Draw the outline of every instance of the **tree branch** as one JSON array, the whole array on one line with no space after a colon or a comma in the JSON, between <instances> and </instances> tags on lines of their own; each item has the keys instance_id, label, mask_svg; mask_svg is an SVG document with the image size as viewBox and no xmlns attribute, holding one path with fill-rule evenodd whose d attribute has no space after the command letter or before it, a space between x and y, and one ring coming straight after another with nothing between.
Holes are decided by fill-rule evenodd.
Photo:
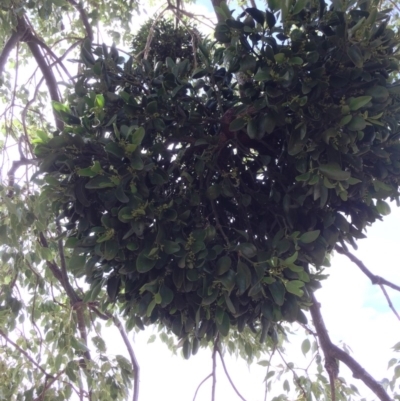
<instances>
[{"instance_id":1,"label":"tree branch","mask_svg":"<svg viewBox=\"0 0 400 401\"><path fill-rule=\"evenodd\" d=\"M101 319L106 320L112 319L115 325L119 331L129 354L131 362L133 368L134 380L134 388L132 401L139 401L139 394L140 366L137 360L136 356L132 347L125 331L119 319L115 316L108 313L103 313L99 310L92 304L89 304L90 309L94 311Z\"/></svg>"},{"instance_id":2,"label":"tree branch","mask_svg":"<svg viewBox=\"0 0 400 401\"><path fill-rule=\"evenodd\" d=\"M87 36L92 42L94 38L94 37L92 28L88 20L88 17L85 10L83 8L81 3L78 3L74 0L66 0L75 8L76 8L79 13L87 34Z\"/></svg>"},{"instance_id":3,"label":"tree branch","mask_svg":"<svg viewBox=\"0 0 400 401\"><path fill-rule=\"evenodd\" d=\"M133 368L134 380L134 388L132 401L139 401L139 385L140 367L133 349L128 338L126 333L120 321L116 316L112 316L113 321L115 325L118 329L124 342L129 354Z\"/></svg>"},{"instance_id":4,"label":"tree branch","mask_svg":"<svg viewBox=\"0 0 400 401\"><path fill-rule=\"evenodd\" d=\"M374 274L366 267L364 263L351 253L340 246L336 245L335 249L337 252L346 256L355 264L359 267L362 272L370 279L372 284L377 285L382 285L387 286L395 290L400 292L400 286L393 283L380 276Z\"/></svg>"},{"instance_id":5,"label":"tree branch","mask_svg":"<svg viewBox=\"0 0 400 401\"><path fill-rule=\"evenodd\" d=\"M218 346L217 348L217 351L219 355L226 375L232 387L238 396L241 400L246 401L246 400L239 392L233 382L228 372L225 364L224 359L220 350Z\"/></svg>"},{"instance_id":6,"label":"tree branch","mask_svg":"<svg viewBox=\"0 0 400 401\"><path fill-rule=\"evenodd\" d=\"M205 383L208 379L212 377L212 373L210 373L207 377L200 382L198 386L194 395L193 401L195 401L197 394L199 390L203 383Z\"/></svg>"},{"instance_id":7,"label":"tree branch","mask_svg":"<svg viewBox=\"0 0 400 401\"><path fill-rule=\"evenodd\" d=\"M366 267L362 261L352 254L347 250L342 247L336 245L335 250L336 248L337 252L346 256L355 264L359 267L359 268L371 281L372 285L379 285L387 301L390 308L394 313L400 321L400 316L394 307L388 294L385 288L387 286L395 290L400 292L400 286L397 285L381 277L382 276L375 275Z\"/></svg>"},{"instance_id":8,"label":"tree branch","mask_svg":"<svg viewBox=\"0 0 400 401\"><path fill-rule=\"evenodd\" d=\"M215 401L216 381L216 355L218 347L217 345L218 339L219 338L216 338L214 344L214 346L212 356L212 390L211 401Z\"/></svg>"},{"instance_id":9,"label":"tree branch","mask_svg":"<svg viewBox=\"0 0 400 401\"><path fill-rule=\"evenodd\" d=\"M384 295L387 300L389 306L392 310L396 317L400 320L400 316L394 307L388 294L385 288L381 283L380 286L380 287Z\"/></svg>"},{"instance_id":10,"label":"tree branch","mask_svg":"<svg viewBox=\"0 0 400 401\"><path fill-rule=\"evenodd\" d=\"M12 50L17 44L21 39L24 34L24 29L20 24L18 20L18 24L15 31L12 34L5 44L5 45L0 55L0 75L2 74L6 63L8 59L9 55Z\"/></svg>"},{"instance_id":11,"label":"tree branch","mask_svg":"<svg viewBox=\"0 0 400 401\"><path fill-rule=\"evenodd\" d=\"M363 383L373 391L381 401L391 401L391 399L380 383L375 380L360 364L349 355L334 344L331 341L320 310L320 305L316 299L314 294L310 295L313 303L310 307L310 311L319 341L325 357L325 367L330 378L332 394L332 400L334 401L334 381L337 377L339 371L336 359L342 362L352 371L353 375L356 379L360 379Z\"/></svg>"},{"instance_id":12,"label":"tree branch","mask_svg":"<svg viewBox=\"0 0 400 401\"><path fill-rule=\"evenodd\" d=\"M53 378L55 377L50 374L49 374L35 361L33 359L29 354L14 342L1 330L0 331L0 336L2 336L5 340L11 344L22 354L37 368L44 374L46 378L48 378L55 379Z\"/></svg>"},{"instance_id":13,"label":"tree branch","mask_svg":"<svg viewBox=\"0 0 400 401\"><path fill-rule=\"evenodd\" d=\"M32 32L24 18L18 18L17 30L19 33L19 40L26 42L31 52L43 75L50 94L51 99L55 101L60 102L60 97L58 91L58 86L53 72L50 67L47 63L41 52L38 44L38 40ZM61 131L63 128L63 122L54 114L57 129Z\"/></svg>"}]
</instances>

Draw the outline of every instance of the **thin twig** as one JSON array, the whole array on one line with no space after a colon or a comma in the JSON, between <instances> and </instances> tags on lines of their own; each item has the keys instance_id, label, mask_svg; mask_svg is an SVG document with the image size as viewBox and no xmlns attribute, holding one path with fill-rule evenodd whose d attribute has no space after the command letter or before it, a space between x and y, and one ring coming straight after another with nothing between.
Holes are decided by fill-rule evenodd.
<instances>
[{"instance_id":1,"label":"thin twig","mask_svg":"<svg viewBox=\"0 0 400 401\"><path fill-rule=\"evenodd\" d=\"M387 280L380 276L376 275L375 275L366 267L364 263L355 256L348 251L345 250L341 247L337 245L335 248L336 251L348 257L353 263L357 265L364 274L371 280L372 284L377 285L384 285L392 288L395 290L400 292L400 286L397 285Z\"/></svg>"},{"instance_id":2,"label":"thin twig","mask_svg":"<svg viewBox=\"0 0 400 401\"><path fill-rule=\"evenodd\" d=\"M394 307L388 294L385 288L381 283L380 286L380 287L384 295L387 300L389 306L392 310L396 317L400 320L400 316Z\"/></svg>"},{"instance_id":3,"label":"thin twig","mask_svg":"<svg viewBox=\"0 0 400 401\"><path fill-rule=\"evenodd\" d=\"M228 372L225 364L224 359L220 350L218 346L217 348L217 351L219 355L226 375L232 387L238 396L241 400L246 401L246 400L239 392L233 382Z\"/></svg>"},{"instance_id":4,"label":"thin twig","mask_svg":"<svg viewBox=\"0 0 400 401\"><path fill-rule=\"evenodd\" d=\"M216 208L215 204L213 200L210 201L214 216L216 224L217 229L219 230L226 243L228 247L230 246L230 242L222 227L222 226L219 220L218 212Z\"/></svg>"},{"instance_id":5,"label":"thin twig","mask_svg":"<svg viewBox=\"0 0 400 401\"><path fill-rule=\"evenodd\" d=\"M303 395L302 397L303 399L307 399L307 393L301 384L299 377L295 371L287 362L284 357L282 353L278 348L277 350L282 360L285 364L288 369L292 372L294 379L296 383L300 388L301 391ZM334 393L332 393L332 401L334 401L335 397L334 398Z\"/></svg>"},{"instance_id":6,"label":"thin twig","mask_svg":"<svg viewBox=\"0 0 400 401\"><path fill-rule=\"evenodd\" d=\"M212 356L212 386L211 401L215 401L216 381L216 355L218 346L217 345L218 339L219 338L215 339L213 351Z\"/></svg>"},{"instance_id":7,"label":"thin twig","mask_svg":"<svg viewBox=\"0 0 400 401\"><path fill-rule=\"evenodd\" d=\"M133 369L134 379L134 388L132 401L139 401L140 367L133 349L125 331L119 319L115 316L109 313L104 313L99 310L93 303L89 303L89 308L95 312L101 319L106 320L112 319L114 324L118 329L120 333L126 347L128 351Z\"/></svg>"},{"instance_id":8,"label":"thin twig","mask_svg":"<svg viewBox=\"0 0 400 401\"><path fill-rule=\"evenodd\" d=\"M265 384L265 388L264 401L267 401L268 391L268 383L267 379L269 372L271 366L272 358L277 348L275 345L274 348L271 354L268 362L268 366L266 374Z\"/></svg>"},{"instance_id":9,"label":"thin twig","mask_svg":"<svg viewBox=\"0 0 400 401\"><path fill-rule=\"evenodd\" d=\"M115 325L118 329L120 333L126 347L128 351L133 368L134 382L133 396L132 401L139 401L139 387L140 371L140 367L133 349L125 331L119 319L114 315L112 318Z\"/></svg>"},{"instance_id":10,"label":"thin twig","mask_svg":"<svg viewBox=\"0 0 400 401\"><path fill-rule=\"evenodd\" d=\"M337 252L346 256L355 264L359 267L359 268L371 281L372 285L379 285L386 299L387 299L388 305L392 310L398 319L400 320L400 316L395 309L387 292L385 286L389 287L395 290L400 292L400 286L397 285L387 280L380 276L374 274L367 268L363 262L347 250L337 245L335 248Z\"/></svg>"},{"instance_id":11,"label":"thin twig","mask_svg":"<svg viewBox=\"0 0 400 401\"><path fill-rule=\"evenodd\" d=\"M5 340L11 344L21 353L37 368L44 374L46 378L50 378L54 379L54 376L46 372L30 355L24 350L14 342L1 330L0 331L0 336L2 336Z\"/></svg>"},{"instance_id":12,"label":"thin twig","mask_svg":"<svg viewBox=\"0 0 400 401\"><path fill-rule=\"evenodd\" d=\"M200 382L197 388L193 398L193 401L195 401L197 394L199 390L203 383L205 383L208 379L212 377L212 373L209 374L209 375Z\"/></svg>"}]
</instances>

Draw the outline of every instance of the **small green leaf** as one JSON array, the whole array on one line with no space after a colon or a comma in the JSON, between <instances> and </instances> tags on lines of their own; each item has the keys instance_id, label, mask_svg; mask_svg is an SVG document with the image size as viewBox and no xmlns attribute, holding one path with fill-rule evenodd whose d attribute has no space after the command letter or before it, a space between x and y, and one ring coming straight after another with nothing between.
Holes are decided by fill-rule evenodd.
<instances>
[{"instance_id":1,"label":"small green leaf","mask_svg":"<svg viewBox=\"0 0 400 401\"><path fill-rule=\"evenodd\" d=\"M219 332L222 336L226 337L229 333L230 326L230 322L228 314L225 312L223 312L222 322L220 323L219 324L217 320L216 323L216 325Z\"/></svg>"},{"instance_id":2,"label":"small green leaf","mask_svg":"<svg viewBox=\"0 0 400 401\"><path fill-rule=\"evenodd\" d=\"M156 259L150 259L144 251L142 251L138 256L136 260L136 268L139 273L145 273L151 270L155 265L157 261Z\"/></svg>"},{"instance_id":3,"label":"small green leaf","mask_svg":"<svg viewBox=\"0 0 400 401\"><path fill-rule=\"evenodd\" d=\"M194 79L198 79L203 77L207 75L208 71L205 69L201 67L199 67L195 69L192 75L193 80Z\"/></svg>"},{"instance_id":4,"label":"small green leaf","mask_svg":"<svg viewBox=\"0 0 400 401\"><path fill-rule=\"evenodd\" d=\"M350 59L354 64L357 68L362 68L363 66L364 59L362 53L360 49L357 45L352 45L347 51L347 53Z\"/></svg>"},{"instance_id":5,"label":"small green leaf","mask_svg":"<svg viewBox=\"0 0 400 401\"><path fill-rule=\"evenodd\" d=\"M103 108L105 105L105 100L103 95L101 94L97 94L95 98L95 102L94 102L96 107L101 108Z\"/></svg>"},{"instance_id":6,"label":"small green leaf","mask_svg":"<svg viewBox=\"0 0 400 401\"><path fill-rule=\"evenodd\" d=\"M315 231L310 231L305 233L300 236L299 241L300 241L307 244L312 242L316 240L320 234L320 230L313 230Z\"/></svg>"},{"instance_id":7,"label":"small green leaf","mask_svg":"<svg viewBox=\"0 0 400 401\"><path fill-rule=\"evenodd\" d=\"M111 179L106 176L100 175L98 175L90 180L86 183L85 188L90 189L100 189L112 187L115 187L116 185Z\"/></svg>"},{"instance_id":8,"label":"small green leaf","mask_svg":"<svg viewBox=\"0 0 400 401\"><path fill-rule=\"evenodd\" d=\"M284 262L285 265L290 265L294 263L298 258L298 252L296 251L293 255L285 259Z\"/></svg>"},{"instance_id":9,"label":"small green leaf","mask_svg":"<svg viewBox=\"0 0 400 401\"><path fill-rule=\"evenodd\" d=\"M349 98L346 103L347 103L351 111L355 111L361 108L370 102L372 98L372 96L361 96L356 98L352 97Z\"/></svg>"},{"instance_id":10,"label":"small green leaf","mask_svg":"<svg viewBox=\"0 0 400 401\"><path fill-rule=\"evenodd\" d=\"M286 59L286 57L284 53L278 53L274 55L275 61L279 64L283 64Z\"/></svg>"},{"instance_id":11,"label":"small green leaf","mask_svg":"<svg viewBox=\"0 0 400 401\"><path fill-rule=\"evenodd\" d=\"M347 128L351 131L363 131L366 126L367 125L365 119L360 115L356 115L358 116L353 116L351 120L347 125Z\"/></svg>"},{"instance_id":12,"label":"small green leaf","mask_svg":"<svg viewBox=\"0 0 400 401\"><path fill-rule=\"evenodd\" d=\"M207 197L212 200L217 199L220 194L220 186L216 184L214 184L209 187L206 192Z\"/></svg>"},{"instance_id":13,"label":"small green leaf","mask_svg":"<svg viewBox=\"0 0 400 401\"><path fill-rule=\"evenodd\" d=\"M165 239L162 243L164 251L167 255L173 254L179 251L180 250L180 246L177 242L166 240Z\"/></svg>"},{"instance_id":14,"label":"small green leaf","mask_svg":"<svg viewBox=\"0 0 400 401\"><path fill-rule=\"evenodd\" d=\"M309 351L311 347L311 344L309 339L308 338L306 339L302 342L301 349L304 356L306 356L306 355Z\"/></svg>"},{"instance_id":15,"label":"small green leaf","mask_svg":"<svg viewBox=\"0 0 400 401\"><path fill-rule=\"evenodd\" d=\"M286 293L285 287L281 281L276 281L268 285L269 290L274 300L277 305L282 306L284 302L285 293Z\"/></svg>"},{"instance_id":16,"label":"small green leaf","mask_svg":"<svg viewBox=\"0 0 400 401\"><path fill-rule=\"evenodd\" d=\"M350 177L350 172L344 171L341 168L339 164L335 163L328 163L319 166L319 169L322 174L331 179L339 181L344 181L349 179Z\"/></svg>"},{"instance_id":17,"label":"small green leaf","mask_svg":"<svg viewBox=\"0 0 400 401\"><path fill-rule=\"evenodd\" d=\"M228 256L224 256L220 258L219 258L216 264L216 271L218 275L221 275L225 273L230 269L232 262L231 258Z\"/></svg>"},{"instance_id":18,"label":"small green leaf","mask_svg":"<svg viewBox=\"0 0 400 401\"><path fill-rule=\"evenodd\" d=\"M304 296L304 292L301 288L304 286L304 282L303 282L299 280L294 280L287 282L285 285L286 289L288 292L300 297Z\"/></svg>"},{"instance_id":19,"label":"small green leaf","mask_svg":"<svg viewBox=\"0 0 400 401\"><path fill-rule=\"evenodd\" d=\"M232 132L238 131L245 127L247 123L247 120L241 117L232 121L229 126L229 130Z\"/></svg>"},{"instance_id":20,"label":"small green leaf","mask_svg":"<svg viewBox=\"0 0 400 401\"><path fill-rule=\"evenodd\" d=\"M250 243L243 243L239 245L238 246L238 251L239 249L241 253L248 258L253 258L257 253L257 249L254 244Z\"/></svg>"},{"instance_id":21,"label":"small green leaf","mask_svg":"<svg viewBox=\"0 0 400 401\"><path fill-rule=\"evenodd\" d=\"M385 216L390 214L391 213L391 209L389 205L385 201L378 199L376 203L376 208L381 215Z\"/></svg>"},{"instance_id":22,"label":"small green leaf","mask_svg":"<svg viewBox=\"0 0 400 401\"><path fill-rule=\"evenodd\" d=\"M140 127L132 134L131 143L136 145L140 145L145 135L145 131L143 127Z\"/></svg>"},{"instance_id":23,"label":"small green leaf","mask_svg":"<svg viewBox=\"0 0 400 401\"><path fill-rule=\"evenodd\" d=\"M305 7L308 1L309 0L297 0L297 1L292 10L292 15L295 15L301 12Z\"/></svg>"},{"instance_id":24,"label":"small green leaf","mask_svg":"<svg viewBox=\"0 0 400 401\"><path fill-rule=\"evenodd\" d=\"M371 88L370 88L366 91L366 95L370 95L374 101L381 103L385 102L388 98L390 94L388 89L383 86L377 85Z\"/></svg>"}]
</instances>

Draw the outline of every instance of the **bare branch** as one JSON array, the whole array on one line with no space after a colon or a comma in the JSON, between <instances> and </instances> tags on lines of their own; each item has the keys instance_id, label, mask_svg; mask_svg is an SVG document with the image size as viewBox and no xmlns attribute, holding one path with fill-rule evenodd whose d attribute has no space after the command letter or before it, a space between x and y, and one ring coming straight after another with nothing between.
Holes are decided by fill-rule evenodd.
<instances>
[{"instance_id":1,"label":"bare branch","mask_svg":"<svg viewBox=\"0 0 400 401\"><path fill-rule=\"evenodd\" d=\"M226 375L232 387L238 396L241 400L246 401L246 400L239 392L233 382L227 370L224 360L223 356L219 348L220 347L217 347L217 351L219 355Z\"/></svg>"},{"instance_id":2,"label":"bare branch","mask_svg":"<svg viewBox=\"0 0 400 401\"><path fill-rule=\"evenodd\" d=\"M207 377L202 380L199 384L194 395L193 401L195 401L197 394L199 390L203 383L205 383L208 379L212 377L212 373L210 373Z\"/></svg>"},{"instance_id":3,"label":"bare branch","mask_svg":"<svg viewBox=\"0 0 400 401\"><path fill-rule=\"evenodd\" d=\"M362 272L371 280L372 284L377 285L382 285L387 286L395 290L400 292L400 286L397 285L381 277L382 276L375 275L366 267L364 263L355 256L348 251L347 251L343 248L339 246L336 246L335 249L337 252L346 256L355 264L359 267Z\"/></svg>"},{"instance_id":4,"label":"bare branch","mask_svg":"<svg viewBox=\"0 0 400 401\"><path fill-rule=\"evenodd\" d=\"M354 377L361 380L362 382L374 392L381 401L391 401L391 399L380 383L378 382L353 358L334 344L331 341L320 310L320 305L316 299L314 294L312 294L312 299L313 303L310 308L311 314L318 338L325 357L325 367L329 375L331 383L331 388L334 384L334 381L337 377L339 371L336 359L344 363L352 372ZM334 401L334 393L332 393L332 400ZM332 389L334 392L334 387Z\"/></svg>"},{"instance_id":5,"label":"bare branch","mask_svg":"<svg viewBox=\"0 0 400 401\"><path fill-rule=\"evenodd\" d=\"M134 388L132 401L139 401L140 367L133 349L125 331L119 319L115 316L109 313L103 313L92 304L90 302L89 308L95 312L101 319L106 320L112 319L115 325L118 329L120 333L128 352L130 357L134 375Z\"/></svg>"},{"instance_id":6,"label":"bare branch","mask_svg":"<svg viewBox=\"0 0 400 401\"><path fill-rule=\"evenodd\" d=\"M211 401L215 401L216 381L216 355L218 347L217 343L218 341L218 336L215 340L214 345L212 356L212 390Z\"/></svg>"},{"instance_id":7,"label":"bare branch","mask_svg":"<svg viewBox=\"0 0 400 401\"><path fill-rule=\"evenodd\" d=\"M128 338L126 333L119 319L114 315L112 318L115 325L118 329L124 342L129 354L133 368L134 380L134 385L133 396L132 401L139 401L139 383L140 371L140 367L133 349Z\"/></svg>"},{"instance_id":8,"label":"bare branch","mask_svg":"<svg viewBox=\"0 0 400 401\"><path fill-rule=\"evenodd\" d=\"M385 288L381 283L380 286L380 287L384 295L387 300L389 306L392 310L396 317L400 320L400 316L394 307L388 294Z\"/></svg>"},{"instance_id":9,"label":"bare branch","mask_svg":"<svg viewBox=\"0 0 400 401\"><path fill-rule=\"evenodd\" d=\"M275 345L274 348L271 354L270 353L270 358L269 358L267 371L266 373L265 386L264 401L267 401L268 391L268 382L267 378L270 370L271 364L272 359L276 351L277 347Z\"/></svg>"},{"instance_id":10,"label":"bare branch","mask_svg":"<svg viewBox=\"0 0 400 401\"><path fill-rule=\"evenodd\" d=\"M375 275L366 267L364 263L355 256L345 249L337 245L335 248L338 252L348 257L353 263L357 265L360 269L371 281L372 285L379 285L384 295L387 300L389 306L392 310L398 319L400 320L400 316L394 307L388 294L385 288L387 286L395 290L400 291L400 286L397 285L381 277L382 276Z\"/></svg>"}]
</instances>

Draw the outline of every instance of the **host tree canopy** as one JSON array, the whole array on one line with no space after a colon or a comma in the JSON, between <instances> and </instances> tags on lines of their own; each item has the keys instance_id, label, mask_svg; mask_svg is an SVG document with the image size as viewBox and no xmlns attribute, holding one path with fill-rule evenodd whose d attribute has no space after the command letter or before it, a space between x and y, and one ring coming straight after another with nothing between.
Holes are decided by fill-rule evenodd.
<instances>
[{"instance_id":1,"label":"host tree canopy","mask_svg":"<svg viewBox=\"0 0 400 401\"><path fill-rule=\"evenodd\" d=\"M14 387L0 381L9 399L70 399L73 390L91 400L126 399L132 378L135 384L133 399L138 399L138 366L121 322L129 330L155 324L179 340L185 358L210 345L215 356L225 345L252 359L253 354L281 348L287 322L310 326L305 311L310 311L329 381L294 380L299 399L355 399L356 389L337 381L339 359L383 401L398 397L394 390L399 364L388 390L370 376L354 359L330 341L314 293L320 286L333 249L350 256L374 282L400 288L374 275L348 252L365 234L365 228L391 211L386 200L399 200L400 164L400 131L399 32L390 22L391 9L384 9L375 1L357 1L269 0L266 5L251 4L233 12L224 2L212 0L217 17L214 37L204 37L190 19L194 16L179 3L170 3L132 37L126 36L133 6L121 1L102 2L100 8L73 1L16 2L11 0L2 6L3 36L8 38L0 55L0 69L3 73L4 125L5 138L17 147L9 173L3 173L1 241L3 290L0 296L1 335L7 344L2 362L7 367L21 353L34 368L34 386L28 387L24 370L18 372ZM111 366L107 372L90 357L89 337L102 354L106 347L99 333L90 333L90 319L112 321L120 331L132 359L103 360ZM18 81L18 72L32 56L44 77L37 83L34 75L23 89L12 84ZM14 338L26 315L31 320L33 347ZM130 44L125 50L99 43L102 25L116 41L121 37ZM54 126L42 109L50 110L47 94L39 90L42 80L46 83L55 117ZM34 164L22 185L15 184L20 167ZM15 72L4 68L12 48L16 47ZM58 351L56 358L39 349L43 341ZM46 364L35 363L37 353L45 355ZM82 31L82 38L71 38L73 28ZM60 377L67 378L71 386L60 387ZM75 59L67 53L80 46ZM17 117L17 105L22 105L21 118ZM39 325L47 335L41 341ZM113 374L112 365L118 366L119 374ZM64 317L73 311L73 321Z\"/></svg>"}]
</instances>

